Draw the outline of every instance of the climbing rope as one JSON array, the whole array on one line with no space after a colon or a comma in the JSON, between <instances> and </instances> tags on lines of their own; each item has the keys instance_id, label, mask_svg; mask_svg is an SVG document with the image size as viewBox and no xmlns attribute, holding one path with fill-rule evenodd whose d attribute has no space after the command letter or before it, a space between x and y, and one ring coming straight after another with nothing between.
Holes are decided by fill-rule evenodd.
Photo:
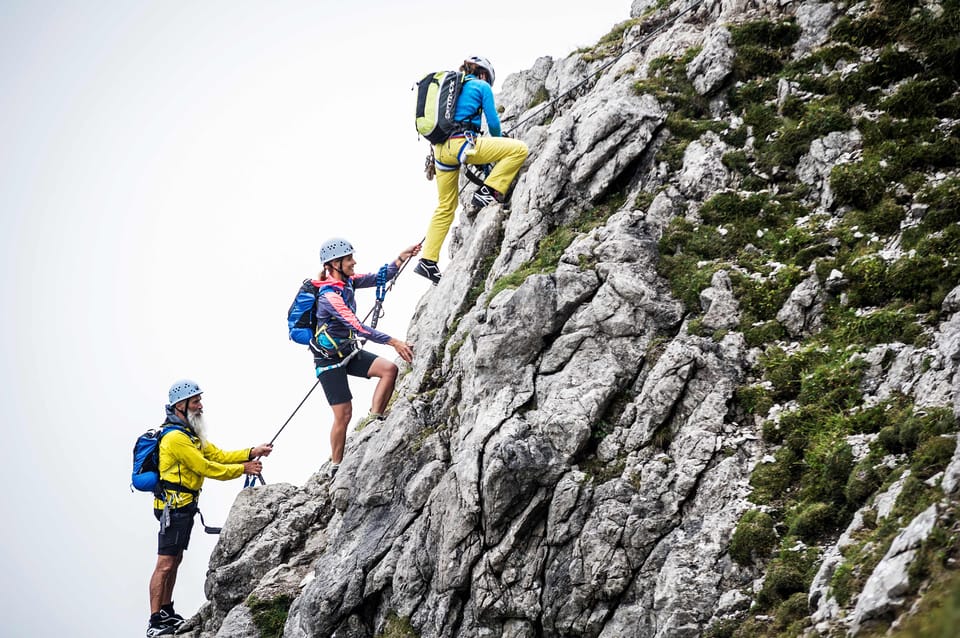
<instances>
[{"instance_id":1,"label":"climbing rope","mask_svg":"<svg viewBox=\"0 0 960 638\"><path fill-rule=\"evenodd\" d=\"M374 305L360 323L366 324L369 319L371 327L376 328L379 319L385 315L382 306L387 293L392 290L398 278L412 258L412 255L402 262L393 278L387 279L388 265L383 266L378 272L376 283L376 300ZM357 354L362 350L368 340L363 339L355 349L340 362L316 369L317 379L300 402L268 443L272 445L320 383L320 374L326 371L344 366ZM262 486L266 484L261 474L245 476L243 488L253 487L259 479ZM424 238L417 245L423 245Z\"/></svg>"}]
</instances>

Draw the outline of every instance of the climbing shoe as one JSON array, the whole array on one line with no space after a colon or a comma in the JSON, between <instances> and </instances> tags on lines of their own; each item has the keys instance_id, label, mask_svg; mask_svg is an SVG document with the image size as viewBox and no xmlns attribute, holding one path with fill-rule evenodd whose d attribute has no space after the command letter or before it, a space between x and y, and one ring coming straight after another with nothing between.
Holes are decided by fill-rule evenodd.
<instances>
[{"instance_id":1,"label":"climbing shoe","mask_svg":"<svg viewBox=\"0 0 960 638\"><path fill-rule=\"evenodd\" d=\"M331 463L327 470L327 477L332 481L335 477L339 469L340 465L338 464Z\"/></svg>"},{"instance_id":2,"label":"climbing shoe","mask_svg":"<svg viewBox=\"0 0 960 638\"><path fill-rule=\"evenodd\" d=\"M147 638L152 638L157 636L174 635L179 625L172 622L171 617L162 617L160 612L151 615L146 634Z\"/></svg>"},{"instance_id":3,"label":"climbing shoe","mask_svg":"<svg viewBox=\"0 0 960 638\"><path fill-rule=\"evenodd\" d=\"M430 280L433 285L435 286L440 282L441 274L436 262L431 260L424 259L420 259L417 265L414 269L414 272Z\"/></svg>"},{"instance_id":4,"label":"climbing shoe","mask_svg":"<svg viewBox=\"0 0 960 638\"><path fill-rule=\"evenodd\" d=\"M371 412L365 417L361 419L355 427L355 431L360 431L368 425L372 423L380 421L385 420L386 416L383 414Z\"/></svg>"},{"instance_id":5,"label":"climbing shoe","mask_svg":"<svg viewBox=\"0 0 960 638\"><path fill-rule=\"evenodd\" d=\"M471 202L475 210L479 210L494 203L498 203L503 201L503 195L485 184L474 193Z\"/></svg>"},{"instance_id":6,"label":"climbing shoe","mask_svg":"<svg viewBox=\"0 0 960 638\"><path fill-rule=\"evenodd\" d=\"M183 617L174 611L173 604L172 602L167 605L162 606L159 613L161 619L166 620L170 624L174 625L174 627L178 628L186 621Z\"/></svg>"}]
</instances>

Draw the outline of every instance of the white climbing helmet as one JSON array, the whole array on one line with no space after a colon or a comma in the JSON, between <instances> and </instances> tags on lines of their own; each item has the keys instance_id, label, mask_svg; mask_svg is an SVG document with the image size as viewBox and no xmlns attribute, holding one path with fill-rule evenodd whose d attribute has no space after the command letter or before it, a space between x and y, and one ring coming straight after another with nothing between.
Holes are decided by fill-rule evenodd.
<instances>
[{"instance_id":1,"label":"white climbing helmet","mask_svg":"<svg viewBox=\"0 0 960 638\"><path fill-rule=\"evenodd\" d=\"M168 395L170 405L174 405L179 402L185 399L189 399L195 396L202 394L202 391L197 383L188 379L183 379L176 382L170 387Z\"/></svg>"},{"instance_id":2,"label":"white climbing helmet","mask_svg":"<svg viewBox=\"0 0 960 638\"><path fill-rule=\"evenodd\" d=\"M330 238L321 245L320 252L321 263L325 264L333 260L341 258L354 253L354 248L347 240L340 238Z\"/></svg>"},{"instance_id":3,"label":"white climbing helmet","mask_svg":"<svg viewBox=\"0 0 960 638\"><path fill-rule=\"evenodd\" d=\"M492 87L495 81L495 72L492 63L486 58L478 56L473 56L468 58L463 62L466 64L472 64L486 71L489 77L489 83Z\"/></svg>"}]
</instances>

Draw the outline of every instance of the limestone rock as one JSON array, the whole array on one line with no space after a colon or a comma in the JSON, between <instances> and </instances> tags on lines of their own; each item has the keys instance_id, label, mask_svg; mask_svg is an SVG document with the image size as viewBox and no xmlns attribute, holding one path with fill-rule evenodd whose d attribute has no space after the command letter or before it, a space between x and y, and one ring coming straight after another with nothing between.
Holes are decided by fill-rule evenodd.
<instances>
[{"instance_id":1,"label":"limestone rock","mask_svg":"<svg viewBox=\"0 0 960 638\"><path fill-rule=\"evenodd\" d=\"M830 209L833 204L833 195L829 182L830 173L835 165L849 162L854 160L854 152L859 149L863 138L857 129L847 132L833 132L812 142L808 153L801 158L797 167L797 175L801 182L812 186L818 195L816 199L823 208Z\"/></svg>"},{"instance_id":2,"label":"limestone rock","mask_svg":"<svg viewBox=\"0 0 960 638\"><path fill-rule=\"evenodd\" d=\"M504 81L500 92L498 104L503 108L500 118L503 129L512 130L527 123L539 124L552 114L546 102L552 97L546 87L547 79L554 65L554 60L548 55L537 59L530 69L509 75Z\"/></svg>"},{"instance_id":3,"label":"limestone rock","mask_svg":"<svg viewBox=\"0 0 960 638\"><path fill-rule=\"evenodd\" d=\"M701 308L705 311L702 321L704 327L711 330L726 329L733 329L739 325L740 319L739 304L733 294L733 288L727 271L721 270L713 274L710 287L702 291L700 295Z\"/></svg>"},{"instance_id":4,"label":"limestone rock","mask_svg":"<svg viewBox=\"0 0 960 638\"><path fill-rule=\"evenodd\" d=\"M216 634L217 638L260 638L261 633L254 623L250 610L244 605L237 605L230 610Z\"/></svg>"},{"instance_id":5,"label":"limestone rock","mask_svg":"<svg viewBox=\"0 0 960 638\"><path fill-rule=\"evenodd\" d=\"M838 13L836 5L832 2L805 2L799 4L796 11L796 19L801 31L799 39L793 46L792 58L797 59L807 54L827 40L829 28L832 24Z\"/></svg>"},{"instance_id":6,"label":"limestone rock","mask_svg":"<svg viewBox=\"0 0 960 638\"><path fill-rule=\"evenodd\" d=\"M909 589L908 568L915 558L917 549L933 528L937 515L937 505L932 505L914 519L894 540L890 548L868 579L854 609L851 621L851 629L855 634L864 622L882 615L903 604L903 596Z\"/></svg>"},{"instance_id":7,"label":"limestone rock","mask_svg":"<svg viewBox=\"0 0 960 638\"><path fill-rule=\"evenodd\" d=\"M372 638L406 624L421 638L701 637L712 624L748 614L765 577L763 564L740 566L730 559L730 539L750 502L753 469L777 451L759 432L799 404L797 400L775 405L766 418L745 412L740 391L744 385L766 387L761 348L749 346L739 327L750 309L734 296L731 277L741 263L692 263L713 274L697 308L685 308L662 273L661 240L675 218L696 221L705 199L736 184L722 159L738 136L708 132L687 143L679 172L657 157L671 138L664 123L676 105L662 95L638 94L637 79L649 77L651 60L703 47L686 68L687 77L730 132L746 125L725 103L732 64L729 25L796 14L802 35L795 52L818 47L838 11L834 4L770 0L708 0L696 6L636 0L630 14L651 17L625 31L619 57L596 58L580 52L563 59L539 58L531 69L507 77L498 98L505 125L528 143L531 151L508 203L456 216L442 280L419 300L407 337L418 354L405 370L386 421L350 434L341 470L333 482L317 474L301 487L274 485L246 490L238 496L210 562L206 590L209 601L191 621L190 638L256 635L245 600L292 596L284 638ZM901 395L920 407L960 406L960 286L912 343L880 343L853 355L866 364L860 387L864 408ZM840 607L829 586L846 548L862 536L872 515L888 524L910 471L857 512L840 538L809 549L821 558L809 594L817 633L843 633L848 617L859 626L904 605L905 571L935 518L936 508L917 517L895 542L853 607ZM862 138L856 129L815 139L796 169L815 210L798 225L799 235L840 223L846 207L834 211L828 178L835 164L858 160ZM797 342L821 329L827 294L843 302L856 280L836 270L823 282L818 262L776 314L788 334L776 344L789 354L807 345ZM949 500L960 490L960 451L939 479ZM856 461L866 457L877 434L845 436ZM775 201L790 172L784 167L758 196ZM782 82L779 105L804 97L799 83ZM926 209L914 207L904 223L918 225ZM747 140L747 157L761 149L761 140ZM761 251L749 244L736 249L752 257ZM882 461L892 468L905 458L891 455ZM535 102L558 99L540 111Z\"/></svg>"},{"instance_id":8,"label":"limestone rock","mask_svg":"<svg viewBox=\"0 0 960 638\"><path fill-rule=\"evenodd\" d=\"M654 7L658 4L657 0L634 0L631 4L630 13L630 17L637 17L642 15L649 9Z\"/></svg>"},{"instance_id":9,"label":"limestone rock","mask_svg":"<svg viewBox=\"0 0 960 638\"><path fill-rule=\"evenodd\" d=\"M704 95L710 94L718 88L729 75L732 69L735 55L731 45L731 38L730 33L723 25L708 30L704 37L703 49L697 55L687 66L687 76L691 81L699 94Z\"/></svg>"},{"instance_id":10,"label":"limestone rock","mask_svg":"<svg viewBox=\"0 0 960 638\"><path fill-rule=\"evenodd\" d=\"M950 495L955 494L960 486L960 439L958 439L958 443L950 462L944 471L944 475L941 482L941 486L945 494Z\"/></svg>"},{"instance_id":11,"label":"limestone rock","mask_svg":"<svg viewBox=\"0 0 960 638\"><path fill-rule=\"evenodd\" d=\"M812 275L799 284L791 293L784 305L777 314L776 318L784 327L790 336L795 338L805 335L815 334L822 326L825 298L818 279L816 275Z\"/></svg>"},{"instance_id":12,"label":"limestone rock","mask_svg":"<svg viewBox=\"0 0 960 638\"><path fill-rule=\"evenodd\" d=\"M722 162L722 157L729 149L715 133L708 132L698 140L691 142L684 151L683 164L679 178L679 189L686 196L692 198L704 198L728 186L730 179L729 172Z\"/></svg>"}]
</instances>

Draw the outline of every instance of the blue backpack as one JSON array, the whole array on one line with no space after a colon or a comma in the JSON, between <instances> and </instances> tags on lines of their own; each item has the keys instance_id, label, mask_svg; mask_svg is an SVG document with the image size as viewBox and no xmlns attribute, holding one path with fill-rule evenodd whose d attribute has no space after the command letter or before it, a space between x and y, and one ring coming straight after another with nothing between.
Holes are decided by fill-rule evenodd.
<instances>
[{"instance_id":1,"label":"blue backpack","mask_svg":"<svg viewBox=\"0 0 960 638\"><path fill-rule=\"evenodd\" d=\"M169 422L158 428L149 430L136 440L133 450L133 458L132 487L139 491L156 493L160 481L159 474L159 447L162 437L170 431L177 430L187 433L184 428Z\"/></svg>"},{"instance_id":2,"label":"blue backpack","mask_svg":"<svg viewBox=\"0 0 960 638\"><path fill-rule=\"evenodd\" d=\"M289 338L296 343L309 346L316 333L316 305L319 289L310 279L305 279L298 291L288 311L288 324Z\"/></svg>"},{"instance_id":3,"label":"blue backpack","mask_svg":"<svg viewBox=\"0 0 960 638\"><path fill-rule=\"evenodd\" d=\"M316 305L319 295L325 292L332 291L341 294L337 288L329 285L318 287L313 284L312 280L308 279L303 282L288 311L288 326L289 338L296 343L310 346L314 348L318 345L317 336L317 310Z\"/></svg>"}]
</instances>

